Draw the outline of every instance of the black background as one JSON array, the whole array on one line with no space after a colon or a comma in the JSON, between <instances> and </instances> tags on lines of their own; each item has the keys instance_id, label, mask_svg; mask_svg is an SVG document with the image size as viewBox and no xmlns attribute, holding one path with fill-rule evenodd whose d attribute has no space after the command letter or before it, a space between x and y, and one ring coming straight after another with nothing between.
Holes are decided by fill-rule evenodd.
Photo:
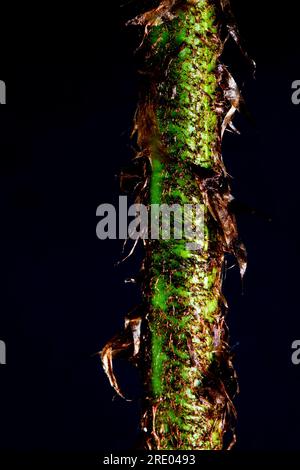
<instances>
[{"instance_id":1,"label":"black background","mask_svg":"<svg viewBox=\"0 0 300 470\"><path fill-rule=\"evenodd\" d=\"M0 368L0 452L95 452L131 449L134 445L138 434L139 387L138 374L123 362L116 366L124 389L135 401L125 402L115 397L94 354L121 328L124 314L139 301L137 289L122 282L139 268L139 255L119 268L113 266L120 258L121 242L96 240L96 207L102 203L117 203L119 192L116 176L132 155L129 136L138 91L135 59L132 52L137 40L122 26L131 9L110 1L109 4L72 6L65 12L53 4L24 12L17 10L2 21L8 26L1 36L0 78L7 84L7 105L0 107L0 212L1 216L0 273L0 338L7 344L7 365ZM299 12L290 0L283 3L236 0L233 4L240 28L250 54L257 62L257 80L239 72L240 59L234 48L228 50L226 60L236 74L245 77L244 95L256 125L239 116L236 121L242 136L227 135L224 144L224 157L237 201L251 210L239 214L240 232L249 252L249 268L242 288L236 268L228 271L226 293L230 306L229 321L241 391L238 401L238 450L300 450L300 368L291 363L291 343L300 338L298 216L300 108L291 103L291 82L300 78Z\"/></svg>"}]
</instances>

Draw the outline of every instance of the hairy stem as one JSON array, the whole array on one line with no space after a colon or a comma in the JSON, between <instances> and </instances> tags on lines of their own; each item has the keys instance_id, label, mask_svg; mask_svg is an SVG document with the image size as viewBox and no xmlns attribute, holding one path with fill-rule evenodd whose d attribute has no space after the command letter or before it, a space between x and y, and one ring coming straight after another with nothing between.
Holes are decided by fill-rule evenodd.
<instances>
[{"instance_id":1,"label":"hairy stem","mask_svg":"<svg viewBox=\"0 0 300 470\"><path fill-rule=\"evenodd\" d=\"M235 441L235 411L232 399L238 388L229 350L227 329L225 321L226 303L222 291L225 253L235 254L242 276L246 268L246 252L238 237L235 217L231 210L232 198L228 178L222 158L221 143L224 131L229 126L234 130L231 120L241 101L239 90L228 70L221 62L224 40L222 33L227 20L228 30L243 52L233 21L228 0L161 0L157 6L135 18L129 23L144 26L144 36L142 49L144 67L141 96L135 119L138 149L135 161L142 162L144 182L135 200L146 203L151 213L154 207L190 204L202 206L204 210L200 219L190 215L194 230L201 224L203 236L198 249L190 249L188 237L164 239L162 227L158 236L144 240L145 254L142 286L144 303L140 310L128 316L123 333L109 342L101 353L104 367L114 389L121 394L112 370L112 358L126 349L143 371L144 389L143 412L141 423L144 447L150 449L218 450L231 447ZM174 214L174 222L179 223L181 214Z\"/></svg>"},{"instance_id":2,"label":"hairy stem","mask_svg":"<svg viewBox=\"0 0 300 470\"><path fill-rule=\"evenodd\" d=\"M222 49L214 4L206 0L184 3L183 7L173 11L174 18L149 27L147 58L149 77L149 88L145 93L137 118L141 148L148 150L152 165L150 200L151 204L204 204L204 241L200 250L191 252L186 246L187 240L160 240L147 242L146 275L144 294L148 301L146 345L144 355L147 364L145 377L146 397L142 427L145 431L147 447L154 449L222 449L224 433L228 430L235 411L230 397L236 385L226 342L225 312L222 291L222 273L226 243L222 222L218 220L222 209L230 232L234 231L234 222L230 217L227 206L228 187L220 150L221 123L219 108L222 97L218 79L218 58Z\"/></svg>"}]
</instances>

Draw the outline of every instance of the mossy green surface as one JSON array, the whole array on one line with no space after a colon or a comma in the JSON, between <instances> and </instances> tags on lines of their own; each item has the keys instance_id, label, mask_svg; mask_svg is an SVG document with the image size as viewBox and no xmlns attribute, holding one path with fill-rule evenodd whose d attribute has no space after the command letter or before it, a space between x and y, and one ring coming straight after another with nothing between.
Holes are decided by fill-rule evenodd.
<instances>
[{"instance_id":1,"label":"mossy green surface","mask_svg":"<svg viewBox=\"0 0 300 470\"><path fill-rule=\"evenodd\" d=\"M217 238L213 221L206 209L205 222L205 240L201 251L190 251L186 246L186 240L158 240L151 243L149 296L151 300L150 311L148 318L151 335L151 351L152 403L156 410L152 432L157 449L222 449L224 402L211 399L207 378L215 360L216 347L213 340L214 332L222 317L221 276L223 257L217 249L215 257L211 249ZM214 7L207 0L200 0L179 12L173 20L151 28L150 32L151 52L150 65L154 68L161 64L167 64L167 74L157 82L158 97L155 103L155 114L160 141L168 156L156 154L152 161L152 175L150 195L151 203L160 204L205 204L196 178L191 169L191 164L207 169L213 169L219 164L220 156L218 149L220 138L219 118L215 109L218 90L216 67L220 46Z\"/></svg>"}]
</instances>

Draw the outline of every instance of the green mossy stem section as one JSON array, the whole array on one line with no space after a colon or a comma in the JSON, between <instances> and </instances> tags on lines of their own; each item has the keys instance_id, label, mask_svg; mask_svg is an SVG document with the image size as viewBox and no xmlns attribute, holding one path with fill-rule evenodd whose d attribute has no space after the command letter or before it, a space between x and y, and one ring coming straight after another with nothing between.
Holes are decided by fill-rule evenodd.
<instances>
[{"instance_id":1,"label":"green mossy stem section","mask_svg":"<svg viewBox=\"0 0 300 470\"><path fill-rule=\"evenodd\" d=\"M153 449L222 450L226 416L229 406L223 382L214 376L215 371L221 373L219 357L222 353L223 323L224 312L221 288L222 282L221 278L224 256L218 229L206 206L204 225L205 239L202 251L189 251L186 246L187 240L164 240L148 241L147 260L149 271L145 294L149 300L148 326L150 334L148 350L150 361L150 386L142 425L146 432L147 447ZM166 67L167 71L157 75L152 94L156 135L149 138L151 150L151 138L159 138L161 152L152 150L152 176L150 188L150 203L155 204L207 204L190 165L195 165L204 169L216 170L222 165L220 151L220 119L215 108L219 90L216 71L216 66L221 44L217 32L216 12L212 2L201 0L190 3L171 20L150 28L148 66L152 71Z\"/></svg>"}]
</instances>

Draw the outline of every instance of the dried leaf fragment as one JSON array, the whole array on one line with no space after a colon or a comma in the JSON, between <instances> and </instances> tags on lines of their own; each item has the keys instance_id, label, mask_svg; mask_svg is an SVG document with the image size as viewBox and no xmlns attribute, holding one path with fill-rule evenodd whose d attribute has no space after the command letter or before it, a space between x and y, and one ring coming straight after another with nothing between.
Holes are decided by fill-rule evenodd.
<instances>
[{"instance_id":1,"label":"dried leaf fragment","mask_svg":"<svg viewBox=\"0 0 300 470\"><path fill-rule=\"evenodd\" d=\"M114 336L104 347L100 353L103 368L109 380L111 386L112 386L119 396L128 401L125 397L119 386L118 382L115 376L113 366L113 360L118 357L124 355L128 357L129 359L138 356L140 349L140 342L142 318L139 316L133 316L131 317L126 317L124 331Z\"/></svg>"},{"instance_id":2,"label":"dried leaf fragment","mask_svg":"<svg viewBox=\"0 0 300 470\"><path fill-rule=\"evenodd\" d=\"M100 353L103 368L109 380L111 386L112 386L119 396L126 400L126 399L120 388L114 373L113 366L113 359L125 352L128 352L132 346L132 340L126 332L120 334L113 337L105 346Z\"/></svg>"}]
</instances>

